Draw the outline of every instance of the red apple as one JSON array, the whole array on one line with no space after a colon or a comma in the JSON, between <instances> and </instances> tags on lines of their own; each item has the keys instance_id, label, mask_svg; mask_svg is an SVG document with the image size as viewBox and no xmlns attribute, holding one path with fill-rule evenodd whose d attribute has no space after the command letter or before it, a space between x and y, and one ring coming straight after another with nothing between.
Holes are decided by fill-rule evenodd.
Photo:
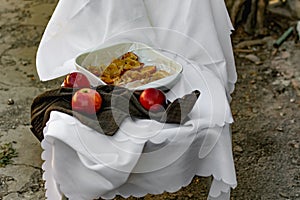
<instances>
[{"instance_id":1,"label":"red apple","mask_svg":"<svg viewBox=\"0 0 300 200\"><path fill-rule=\"evenodd\" d=\"M65 87L76 88L81 88L90 87L90 83L88 79L83 73L79 72L72 72L65 77L64 81L64 85Z\"/></svg>"},{"instance_id":2,"label":"red apple","mask_svg":"<svg viewBox=\"0 0 300 200\"><path fill-rule=\"evenodd\" d=\"M76 111L82 112L88 114L93 114L99 111L101 107L102 103L102 98L100 94L95 90L90 88L82 88L75 92L75 93L72 98L72 109Z\"/></svg>"},{"instance_id":3,"label":"red apple","mask_svg":"<svg viewBox=\"0 0 300 200\"><path fill-rule=\"evenodd\" d=\"M153 112L157 112L162 110L162 109L166 104L166 97L164 93L160 90L155 88L146 88L141 94L139 98L139 101L142 106L147 110L149 110Z\"/></svg>"}]
</instances>

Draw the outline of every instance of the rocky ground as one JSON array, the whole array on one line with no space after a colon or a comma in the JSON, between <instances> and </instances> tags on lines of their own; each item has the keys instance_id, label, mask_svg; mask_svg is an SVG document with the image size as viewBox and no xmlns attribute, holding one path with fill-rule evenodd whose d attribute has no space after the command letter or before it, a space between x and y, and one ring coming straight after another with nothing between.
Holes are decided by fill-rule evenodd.
<instances>
[{"instance_id":1,"label":"rocky ground","mask_svg":"<svg viewBox=\"0 0 300 200\"><path fill-rule=\"evenodd\" d=\"M274 26L270 30L270 34L255 41L238 30L233 35L237 69L239 78L233 95L232 110L235 120L233 127L233 149L238 181L238 187L232 191L232 199L242 200L249 199L300 199L300 149L300 111L300 45L296 41L296 32L276 50L273 46L274 42L284 30L282 26ZM14 0L1 0L0 13L0 133L0 200L45 199L43 185L40 155L42 151L39 143L30 131L30 105L34 97L45 90L55 87L61 83L61 79L43 83L38 80L35 68L35 53L45 27L58 0L28 0L24 1ZM207 195L207 178L196 177L190 185L173 194L149 195L142 199L205 199ZM289 20L284 24L291 24L294 22Z\"/></svg>"}]
</instances>

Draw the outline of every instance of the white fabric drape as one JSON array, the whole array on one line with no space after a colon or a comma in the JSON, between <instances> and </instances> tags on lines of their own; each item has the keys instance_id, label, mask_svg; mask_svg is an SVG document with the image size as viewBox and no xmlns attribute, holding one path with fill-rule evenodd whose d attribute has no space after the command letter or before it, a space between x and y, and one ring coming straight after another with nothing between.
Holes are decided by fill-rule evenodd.
<instances>
[{"instance_id":1,"label":"white fabric drape","mask_svg":"<svg viewBox=\"0 0 300 200\"><path fill-rule=\"evenodd\" d=\"M42 81L50 80L69 73L75 66L68 63L64 65L65 62L73 58L78 54L88 49L94 48L102 44L110 38L128 31L134 35L126 35L129 37L137 37L132 30L140 28L158 27L170 31L160 31L155 35L149 36L149 32L135 40L144 40L145 44L149 42L148 37L152 37L151 40L156 42L161 48L170 50L182 55L191 60L203 64L208 64L208 68L212 70L222 80L227 91L232 92L234 84L236 80L236 74L231 44L230 35L232 28L223 0L189 0L183 1L175 0L115 0L111 1L97 0L60 0L48 24L40 44L37 54L37 69L39 76ZM224 59L226 60L226 66L220 69L211 65L212 61L217 62ZM179 34L185 36L185 39L180 38L177 41ZM203 48L199 53L198 48ZM192 48L188 46L192 43Z\"/></svg>"},{"instance_id":2,"label":"white fabric drape","mask_svg":"<svg viewBox=\"0 0 300 200\"><path fill-rule=\"evenodd\" d=\"M179 62L183 65L183 73L181 78L166 96L171 100L197 89L202 93L189 116L190 120L181 126L168 124L163 124L150 120L140 120L126 119L122 124L119 131L112 137L102 135L83 125L73 117L57 112L52 112L44 132L45 139L41 142L44 150L42 157L45 161L43 166L48 199L55 200L60 198L63 192L69 199L92 199L100 196L104 198L112 198L118 194L125 196L142 196L148 193L158 194L164 191L175 192L183 186L187 186L195 175L214 177L209 195L210 199L230 199L230 188L237 186L231 148L231 138L230 125L233 121L230 109L230 94L233 90L236 79L236 74L231 44L230 35L232 28L224 2L220 0L127 0L60 0L48 24L37 52L37 70L41 80L45 81L65 75L75 69L74 58L80 53L124 41L141 42L150 46Z\"/></svg>"}]
</instances>

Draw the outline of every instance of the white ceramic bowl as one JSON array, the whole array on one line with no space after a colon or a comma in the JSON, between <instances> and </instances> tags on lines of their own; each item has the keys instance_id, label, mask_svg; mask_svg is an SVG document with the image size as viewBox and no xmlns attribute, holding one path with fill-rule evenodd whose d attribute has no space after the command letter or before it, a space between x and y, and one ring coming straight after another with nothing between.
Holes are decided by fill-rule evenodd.
<instances>
[{"instance_id":1,"label":"white ceramic bowl","mask_svg":"<svg viewBox=\"0 0 300 200\"><path fill-rule=\"evenodd\" d=\"M75 64L76 68L87 76L93 86L102 85L107 84L98 77L86 69L89 66L93 66L108 65L113 59L117 58L125 53L129 52L133 52L139 57L139 61L147 65L154 65L160 70L165 70L171 75L162 79L151 82L141 86L135 87L127 87L130 89L137 90L141 90L152 87L160 89L165 90L171 89L179 79L181 75L183 69L182 65L159 52L144 44L140 43L135 43L129 42L127 43L122 43L116 44L99 49L82 53L75 58Z\"/></svg>"}]
</instances>

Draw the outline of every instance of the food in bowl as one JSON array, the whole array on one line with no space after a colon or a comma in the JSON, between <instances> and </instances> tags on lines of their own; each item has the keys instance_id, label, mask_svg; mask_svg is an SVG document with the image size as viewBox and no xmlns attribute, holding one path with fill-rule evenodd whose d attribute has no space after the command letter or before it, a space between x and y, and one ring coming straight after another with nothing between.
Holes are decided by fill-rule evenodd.
<instances>
[{"instance_id":1,"label":"food in bowl","mask_svg":"<svg viewBox=\"0 0 300 200\"><path fill-rule=\"evenodd\" d=\"M137 42L125 42L123 43L119 43L108 45L104 45L100 48L83 52L76 56L75 61L76 69L87 75L92 86L105 85L111 82L110 84L117 84L122 86L131 90L142 90L151 87L167 91L176 84L182 75L183 67L179 62L175 61L177 55L170 52L159 49L156 50L145 44ZM136 69L127 70L128 65L118 76L108 79L106 83L101 78L103 72L114 60L121 59L124 54L123 59L129 59L137 61L132 63L138 64ZM119 71L117 69L112 71Z\"/></svg>"},{"instance_id":2,"label":"food in bowl","mask_svg":"<svg viewBox=\"0 0 300 200\"><path fill-rule=\"evenodd\" d=\"M139 61L139 57L135 53L131 52L127 52L118 58L112 60L112 61L108 66L102 65L98 67L96 66L88 66L87 69L88 70L98 77L107 84L119 86L126 86L127 84L131 84L131 86L137 87L166 77L171 75L166 71L158 68L154 65L147 65L147 66L143 63Z\"/></svg>"}]
</instances>

